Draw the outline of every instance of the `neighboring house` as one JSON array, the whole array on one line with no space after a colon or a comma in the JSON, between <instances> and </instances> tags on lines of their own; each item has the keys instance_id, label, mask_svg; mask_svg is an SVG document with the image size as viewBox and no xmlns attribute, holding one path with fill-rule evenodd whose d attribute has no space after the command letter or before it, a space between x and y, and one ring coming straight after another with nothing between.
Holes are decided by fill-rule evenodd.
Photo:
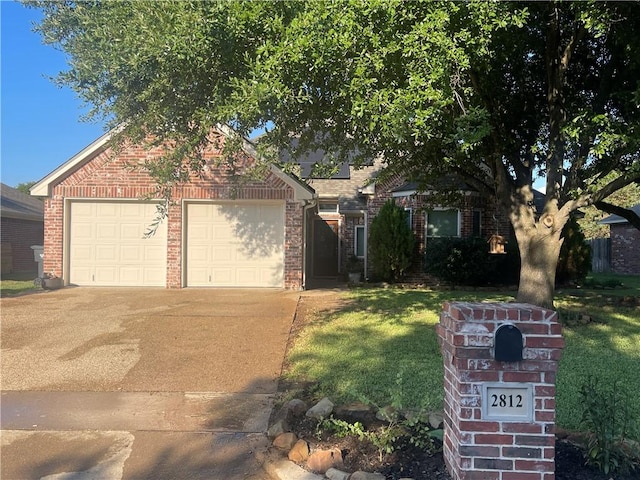
<instances>
[{"instance_id":1,"label":"neighboring house","mask_svg":"<svg viewBox=\"0 0 640 480\"><path fill-rule=\"evenodd\" d=\"M43 245L44 232L43 215L43 202L4 184L0 184L1 250L1 274L18 273L34 273L34 279L37 274L37 265L31 245Z\"/></svg>"},{"instance_id":2,"label":"neighboring house","mask_svg":"<svg viewBox=\"0 0 640 480\"><path fill-rule=\"evenodd\" d=\"M640 274L640 235L640 231L629 223L626 219L617 215L611 215L599 221L598 224L610 225L611 251L611 268L613 272L624 274L632 274L636 275ZM630 209L640 216L640 203Z\"/></svg>"},{"instance_id":3,"label":"neighboring house","mask_svg":"<svg viewBox=\"0 0 640 480\"><path fill-rule=\"evenodd\" d=\"M115 153L109 146L110 133L104 135L32 187L32 195L45 197L44 271L62 277L65 285L194 287L277 287L293 289L303 288L305 279L304 261L305 211L313 206L313 190L273 166L263 181L236 182L228 170L216 165L221 153L213 141L204 153L206 163L202 176L195 176L186 184L175 187L167 216L158 226L154 235L146 239L144 234L157 216L158 201L153 180L141 169L132 169L131 165L160 154L160 149L148 151L139 146L128 146ZM250 144L246 142L247 164L255 157ZM214 133L223 141L228 130Z\"/></svg>"}]
</instances>

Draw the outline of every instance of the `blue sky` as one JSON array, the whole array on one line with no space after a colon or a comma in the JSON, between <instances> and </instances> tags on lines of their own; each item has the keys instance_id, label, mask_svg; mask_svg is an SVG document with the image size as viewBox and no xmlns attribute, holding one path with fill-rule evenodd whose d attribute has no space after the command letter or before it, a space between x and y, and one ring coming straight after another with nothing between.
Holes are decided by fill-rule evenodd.
<instances>
[{"instance_id":1,"label":"blue sky","mask_svg":"<svg viewBox=\"0 0 640 480\"><path fill-rule=\"evenodd\" d=\"M20 183L39 180L87 146L104 133L103 125L83 122L79 118L87 111L71 89L57 87L49 78L66 69L65 56L58 50L42 44L40 35L32 31L33 25L41 16L38 10L27 8L16 2L0 0L1 31L1 97L1 125L0 142L1 164L0 177L3 183L14 187Z\"/></svg>"}]
</instances>

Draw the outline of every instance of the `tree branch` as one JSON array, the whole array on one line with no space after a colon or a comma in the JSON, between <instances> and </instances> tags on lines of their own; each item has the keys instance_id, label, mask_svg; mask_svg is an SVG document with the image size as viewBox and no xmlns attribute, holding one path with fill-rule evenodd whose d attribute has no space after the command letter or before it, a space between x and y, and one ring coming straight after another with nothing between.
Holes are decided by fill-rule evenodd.
<instances>
[{"instance_id":1,"label":"tree branch","mask_svg":"<svg viewBox=\"0 0 640 480\"><path fill-rule=\"evenodd\" d=\"M640 217L632 210L617 206L613 205L603 201L599 201L593 205L600 210L610 214L614 214L619 216L625 219L632 225L637 229L640 230Z\"/></svg>"}]
</instances>

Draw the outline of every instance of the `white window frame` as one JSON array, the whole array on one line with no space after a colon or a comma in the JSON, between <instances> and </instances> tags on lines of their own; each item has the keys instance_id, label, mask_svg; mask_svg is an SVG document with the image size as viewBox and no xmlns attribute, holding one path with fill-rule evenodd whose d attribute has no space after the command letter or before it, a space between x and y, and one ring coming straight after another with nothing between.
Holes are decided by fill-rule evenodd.
<instances>
[{"instance_id":1,"label":"white window frame","mask_svg":"<svg viewBox=\"0 0 640 480\"><path fill-rule=\"evenodd\" d=\"M366 230L366 225L355 225L354 228L354 252L353 252L356 257L361 259L365 258L366 254L367 247ZM361 231L363 251L359 255L358 248L358 231Z\"/></svg>"},{"instance_id":2,"label":"white window frame","mask_svg":"<svg viewBox=\"0 0 640 480\"><path fill-rule=\"evenodd\" d=\"M454 238L459 238L461 235L461 226L462 218L460 209L456 208L444 207L435 207L430 210L433 211L454 211L457 213L457 217L456 234ZM425 237L426 239L433 238L446 238L448 237L434 236L428 234L429 226L429 210L425 214L425 226L424 224Z\"/></svg>"},{"instance_id":3,"label":"white window frame","mask_svg":"<svg viewBox=\"0 0 640 480\"><path fill-rule=\"evenodd\" d=\"M404 209L407 214L407 220L409 228L413 231L413 208L411 207L405 207Z\"/></svg>"},{"instance_id":4,"label":"white window frame","mask_svg":"<svg viewBox=\"0 0 640 480\"><path fill-rule=\"evenodd\" d=\"M320 201L318 205L318 211L320 214L324 214L339 213L339 203L336 199L336 201Z\"/></svg>"}]
</instances>

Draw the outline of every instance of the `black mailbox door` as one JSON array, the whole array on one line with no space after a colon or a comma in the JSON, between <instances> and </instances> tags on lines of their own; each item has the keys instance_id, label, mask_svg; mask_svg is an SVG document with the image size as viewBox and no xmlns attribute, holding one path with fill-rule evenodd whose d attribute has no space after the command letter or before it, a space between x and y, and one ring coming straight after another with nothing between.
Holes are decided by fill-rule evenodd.
<instances>
[{"instance_id":1,"label":"black mailbox door","mask_svg":"<svg viewBox=\"0 0 640 480\"><path fill-rule=\"evenodd\" d=\"M517 362L523 360L523 339L522 334L516 326L512 325L502 325L497 330L495 334L495 342L494 347L496 360L506 362Z\"/></svg>"}]
</instances>

